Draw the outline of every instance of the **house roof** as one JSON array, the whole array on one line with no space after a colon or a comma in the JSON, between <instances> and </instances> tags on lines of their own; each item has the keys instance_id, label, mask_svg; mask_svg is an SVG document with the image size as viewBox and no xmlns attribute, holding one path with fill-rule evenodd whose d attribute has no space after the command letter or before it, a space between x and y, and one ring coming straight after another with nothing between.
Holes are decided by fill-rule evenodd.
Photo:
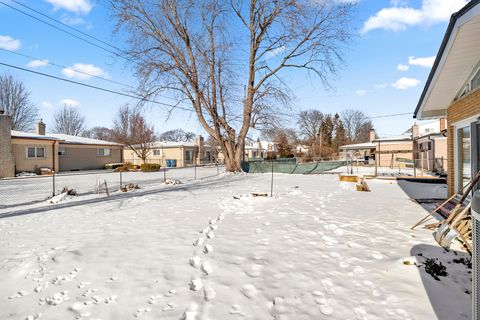
<instances>
[{"instance_id":1,"label":"house roof","mask_svg":"<svg viewBox=\"0 0 480 320\"><path fill-rule=\"evenodd\" d=\"M53 136L49 134L50 135L41 135L34 133L25 132L13 130L11 130L11 137L14 138L32 139L39 140L43 140L58 141L63 139L61 139Z\"/></svg>"},{"instance_id":2,"label":"house roof","mask_svg":"<svg viewBox=\"0 0 480 320\"><path fill-rule=\"evenodd\" d=\"M122 146L122 144L101 140L88 138L63 134L47 134L50 136L57 138L62 141L59 143L66 144L71 144L90 145L105 145L118 146Z\"/></svg>"},{"instance_id":3,"label":"house roof","mask_svg":"<svg viewBox=\"0 0 480 320\"><path fill-rule=\"evenodd\" d=\"M186 142L178 141L180 142L164 141L157 141L152 144L152 148L160 148L179 147L193 147L197 146L196 143L192 142Z\"/></svg>"},{"instance_id":4,"label":"house roof","mask_svg":"<svg viewBox=\"0 0 480 320\"><path fill-rule=\"evenodd\" d=\"M380 138L373 140L374 143L379 142L388 142L407 141L411 141L412 139L411 135L402 135L398 136L392 136L388 137Z\"/></svg>"},{"instance_id":5,"label":"house roof","mask_svg":"<svg viewBox=\"0 0 480 320\"><path fill-rule=\"evenodd\" d=\"M47 133L46 135L42 135L34 133L26 132L11 130L11 134L12 138L17 138L30 139L41 140L58 141L63 144L99 145L103 145L122 146L121 144L96 139L92 139L83 137L74 136L63 134L55 134Z\"/></svg>"},{"instance_id":6,"label":"house roof","mask_svg":"<svg viewBox=\"0 0 480 320\"><path fill-rule=\"evenodd\" d=\"M480 32L480 0L472 0L458 12L453 14L442 42L431 71L414 113L414 118L422 119L437 118L444 115L449 106L454 100L458 93L471 75L472 69L478 64L480 48L480 38L478 35Z\"/></svg>"},{"instance_id":7,"label":"house roof","mask_svg":"<svg viewBox=\"0 0 480 320\"><path fill-rule=\"evenodd\" d=\"M371 142L368 142L366 143L352 144L348 145L340 146L340 149L351 150L359 150L368 149L372 149L376 148L376 146L375 144Z\"/></svg>"}]
</instances>

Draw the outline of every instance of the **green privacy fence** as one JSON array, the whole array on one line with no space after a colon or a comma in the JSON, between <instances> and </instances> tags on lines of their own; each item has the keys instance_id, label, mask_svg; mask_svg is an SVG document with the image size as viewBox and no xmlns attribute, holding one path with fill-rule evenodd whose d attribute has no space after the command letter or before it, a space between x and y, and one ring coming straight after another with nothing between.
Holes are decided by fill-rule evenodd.
<instances>
[{"instance_id":1,"label":"green privacy fence","mask_svg":"<svg viewBox=\"0 0 480 320\"><path fill-rule=\"evenodd\" d=\"M326 171L333 170L343 166L347 166L347 161L324 161L300 164L296 164L294 160L292 161L264 161L260 162L256 161L252 162L247 162L243 163L243 171L250 173L264 173L271 172L273 167L273 171L277 173L298 174L318 174L322 173Z\"/></svg>"}]
</instances>

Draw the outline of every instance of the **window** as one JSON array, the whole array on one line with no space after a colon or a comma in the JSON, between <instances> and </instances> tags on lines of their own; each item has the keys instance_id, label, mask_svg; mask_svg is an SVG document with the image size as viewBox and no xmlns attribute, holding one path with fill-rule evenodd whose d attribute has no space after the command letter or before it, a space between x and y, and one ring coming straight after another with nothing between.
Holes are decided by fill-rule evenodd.
<instances>
[{"instance_id":1,"label":"window","mask_svg":"<svg viewBox=\"0 0 480 320\"><path fill-rule=\"evenodd\" d=\"M459 128L457 131L458 164L457 175L458 189L462 189L471 179L471 133L470 126L468 126L463 128Z\"/></svg>"},{"instance_id":2,"label":"window","mask_svg":"<svg viewBox=\"0 0 480 320\"><path fill-rule=\"evenodd\" d=\"M470 84L471 90L474 90L480 87L480 69L479 69L472 79Z\"/></svg>"},{"instance_id":3,"label":"window","mask_svg":"<svg viewBox=\"0 0 480 320\"><path fill-rule=\"evenodd\" d=\"M61 147L61 148L58 149L58 156L62 157L66 156L66 148Z\"/></svg>"},{"instance_id":4,"label":"window","mask_svg":"<svg viewBox=\"0 0 480 320\"><path fill-rule=\"evenodd\" d=\"M45 148L43 147L27 147L27 158L31 159L38 158L45 158Z\"/></svg>"},{"instance_id":5,"label":"window","mask_svg":"<svg viewBox=\"0 0 480 320\"><path fill-rule=\"evenodd\" d=\"M185 161L188 165L189 164L192 162L193 158L193 151L191 150L186 150L185 153Z\"/></svg>"},{"instance_id":6,"label":"window","mask_svg":"<svg viewBox=\"0 0 480 320\"><path fill-rule=\"evenodd\" d=\"M98 149L98 156L104 156L106 157L111 155L111 149L107 148L102 148Z\"/></svg>"},{"instance_id":7,"label":"window","mask_svg":"<svg viewBox=\"0 0 480 320\"><path fill-rule=\"evenodd\" d=\"M211 153L208 151L206 151L205 154L205 160L207 161L211 161Z\"/></svg>"},{"instance_id":8,"label":"window","mask_svg":"<svg viewBox=\"0 0 480 320\"><path fill-rule=\"evenodd\" d=\"M154 149L153 151L153 155L156 156L160 156L161 154L161 150L159 149Z\"/></svg>"}]
</instances>

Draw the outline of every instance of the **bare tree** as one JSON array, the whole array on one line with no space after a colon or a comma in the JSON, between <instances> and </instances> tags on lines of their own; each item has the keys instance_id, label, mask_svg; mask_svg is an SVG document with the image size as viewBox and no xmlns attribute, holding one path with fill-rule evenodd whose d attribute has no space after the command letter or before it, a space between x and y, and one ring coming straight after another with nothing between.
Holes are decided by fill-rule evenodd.
<instances>
[{"instance_id":1,"label":"bare tree","mask_svg":"<svg viewBox=\"0 0 480 320\"><path fill-rule=\"evenodd\" d=\"M59 110L55 113L54 118L55 123L54 126L54 132L57 133L65 134L74 136L78 136L82 135L86 128L85 125L85 118L76 107L65 105Z\"/></svg>"},{"instance_id":2,"label":"bare tree","mask_svg":"<svg viewBox=\"0 0 480 320\"><path fill-rule=\"evenodd\" d=\"M176 94L179 100L188 100L200 123L206 132L220 143L228 171L241 171L242 152L249 129L264 121L266 116L285 102L285 78L287 70L305 71L317 76L324 85L328 84L329 76L337 72L343 46L351 37L350 27L353 2L326 0L232 0L228 1L214 0L195 1L187 0L106 0L110 5L113 14L118 20L118 28L128 32L130 45L129 54L137 69L137 75L141 81L140 88L148 98L167 92Z\"/></svg>"},{"instance_id":3,"label":"bare tree","mask_svg":"<svg viewBox=\"0 0 480 320\"><path fill-rule=\"evenodd\" d=\"M22 82L16 80L10 75L0 75L0 110L4 110L7 115L11 116L12 126L12 130L26 131L32 129L38 117L38 109L30 102L30 93L24 86Z\"/></svg>"},{"instance_id":4,"label":"bare tree","mask_svg":"<svg viewBox=\"0 0 480 320\"><path fill-rule=\"evenodd\" d=\"M312 109L312 110L301 111L298 116L298 124L300 128L300 132L304 139L307 144L311 145L317 140L321 130L321 126L324 120L324 114L317 110Z\"/></svg>"},{"instance_id":5,"label":"bare tree","mask_svg":"<svg viewBox=\"0 0 480 320\"><path fill-rule=\"evenodd\" d=\"M190 142L194 141L195 138L195 134L191 132L186 132L182 129L173 129L175 130L171 130L161 133L159 136L159 140L163 141L182 142Z\"/></svg>"},{"instance_id":6,"label":"bare tree","mask_svg":"<svg viewBox=\"0 0 480 320\"><path fill-rule=\"evenodd\" d=\"M82 136L89 138L101 140L106 141L112 141L113 139L112 129L107 128L105 127L97 126L82 132Z\"/></svg>"},{"instance_id":7,"label":"bare tree","mask_svg":"<svg viewBox=\"0 0 480 320\"><path fill-rule=\"evenodd\" d=\"M370 124L369 130L373 127L371 123L363 112L359 110L352 109L348 109L341 112L341 116L349 143L359 143L368 141L368 132L365 137L364 131L366 124Z\"/></svg>"},{"instance_id":8,"label":"bare tree","mask_svg":"<svg viewBox=\"0 0 480 320\"><path fill-rule=\"evenodd\" d=\"M112 136L115 142L123 144L129 148L145 163L152 150L152 146L156 139L154 127L147 122L141 111L137 108L133 108L127 105L120 108L114 120L114 126L112 130Z\"/></svg>"}]
</instances>

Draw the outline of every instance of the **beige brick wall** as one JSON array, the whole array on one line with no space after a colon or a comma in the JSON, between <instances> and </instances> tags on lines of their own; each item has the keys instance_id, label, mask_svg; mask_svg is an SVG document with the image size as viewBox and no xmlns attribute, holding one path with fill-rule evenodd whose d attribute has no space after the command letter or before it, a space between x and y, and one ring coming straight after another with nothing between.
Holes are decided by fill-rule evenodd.
<instances>
[{"instance_id":1,"label":"beige brick wall","mask_svg":"<svg viewBox=\"0 0 480 320\"><path fill-rule=\"evenodd\" d=\"M59 167L54 161L55 148L54 147L54 141L48 140L25 139L13 138L11 144L14 157L15 169L16 172L32 172L39 173L39 168L48 168L54 170ZM27 158L27 147L44 147L45 151L45 158Z\"/></svg>"},{"instance_id":2,"label":"beige brick wall","mask_svg":"<svg viewBox=\"0 0 480 320\"><path fill-rule=\"evenodd\" d=\"M121 163L122 161L123 146L99 145L87 145L65 144L60 144L59 148L64 148L67 153L63 156L59 156L59 163L60 171L85 170L104 169L105 165L111 163ZM111 149L111 153L110 156L98 156L98 148L104 148Z\"/></svg>"},{"instance_id":3,"label":"beige brick wall","mask_svg":"<svg viewBox=\"0 0 480 320\"><path fill-rule=\"evenodd\" d=\"M5 115L0 115L0 178L11 177L15 175L14 168L14 160L11 148L11 124L10 117Z\"/></svg>"},{"instance_id":4,"label":"beige brick wall","mask_svg":"<svg viewBox=\"0 0 480 320\"><path fill-rule=\"evenodd\" d=\"M379 167L389 167L393 165L394 168L398 168L399 164L396 160L398 158L405 158L411 160L412 158L412 152L407 153L397 153L393 154L393 162L392 159L392 154L376 154ZM379 148L381 152L387 151L404 150L412 150L413 145L411 141L403 142L380 142L380 148L378 147L378 143L376 143L376 149L378 152Z\"/></svg>"},{"instance_id":5,"label":"beige brick wall","mask_svg":"<svg viewBox=\"0 0 480 320\"><path fill-rule=\"evenodd\" d=\"M454 191L455 182L454 165L454 128L451 124L474 116L480 113L480 89L475 91L455 102L449 107L447 112L448 132L448 159L451 161L448 161L448 187L449 195L453 195Z\"/></svg>"},{"instance_id":6,"label":"beige brick wall","mask_svg":"<svg viewBox=\"0 0 480 320\"><path fill-rule=\"evenodd\" d=\"M205 152L211 152L211 157L215 156L214 155L213 148L206 146L202 147L202 155L198 154L198 147L179 147L157 148L152 149L146 161L148 163L159 163L162 167L166 165L166 160L170 160L172 159L177 161L177 167L182 167L187 165L191 165L194 163L193 160L188 164L185 160L185 151L190 150L194 152L194 156L198 165L202 164L206 162L205 156ZM133 163L134 164L139 165L143 162L134 153L131 149L125 148L123 152L124 154L124 161ZM153 149L160 150L160 155L153 155Z\"/></svg>"}]
</instances>

